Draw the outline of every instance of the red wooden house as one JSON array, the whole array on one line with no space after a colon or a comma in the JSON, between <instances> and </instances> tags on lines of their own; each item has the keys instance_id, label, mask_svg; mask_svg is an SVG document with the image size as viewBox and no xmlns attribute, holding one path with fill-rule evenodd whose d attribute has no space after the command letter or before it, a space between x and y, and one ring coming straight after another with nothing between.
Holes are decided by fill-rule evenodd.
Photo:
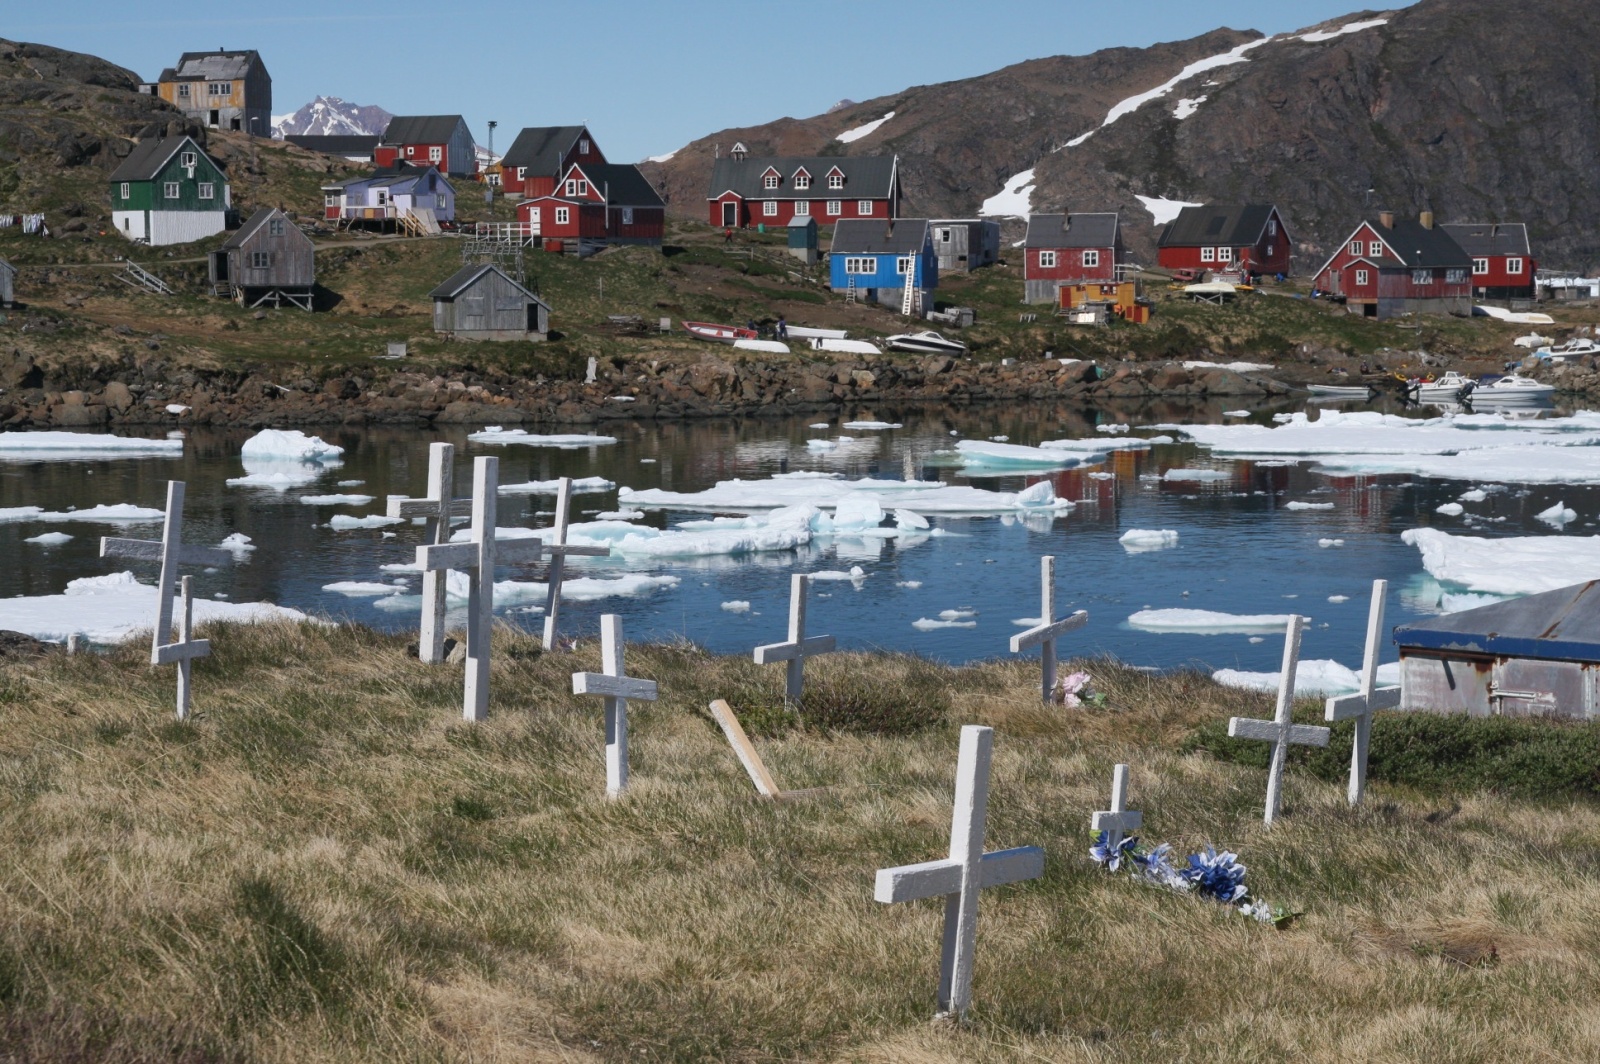
<instances>
[{"instance_id":1,"label":"red wooden house","mask_svg":"<svg viewBox=\"0 0 1600 1064\"><path fill-rule=\"evenodd\" d=\"M373 154L377 166L392 166L399 162L422 166L431 165L450 176L473 176L478 170L474 139L463 117L459 115L401 116L392 118Z\"/></svg>"},{"instance_id":2,"label":"red wooden house","mask_svg":"<svg viewBox=\"0 0 1600 1064\"><path fill-rule=\"evenodd\" d=\"M585 125L523 128L501 160L503 169L502 186L505 192L531 198L554 194L558 183L574 163L605 164L607 160Z\"/></svg>"},{"instance_id":3,"label":"red wooden house","mask_svg":"<svg viewBox=\"0 0 1600 1064\"><path fill-rule=\"evenodd\" d=\"M1377 220L1362 221L1315 275L1315 287L1368 317L1386 318L1406 313L1455 314L1464 316L1471 314L1471 258L1443 227L1435 226L1431 212L1424 211L1417 221L1397 220L1392 212L1383 212Z\"/></svg>"},{"instance_id":4,"label":"red wooden house","mask_svg":"<svg viewBox=\"0 0 1600 1064\"><path fill-rule=\"evenodd\" d=\"M1177 217L1165 227L1158 241L1158 264L1166 270L1233 272L1255 275L1289 274L1291 265L1292 245L1281 215L1276 206L1265 204L1207 204L1183 208Z\"/></svg>"},{"instance_id":5,"label":"red wooden house","mask_svg":"<svg viewBox=\"0 0 1600 1064\"><path fill-rule=\"evenodd\" d=\"M1057 302L1059 289L1063 284L1110 283L1117 281L1117 268L1124 258L1118 213L1030 214L1024 245L1025 303Z\"/></svg>"},{"instance_id":6,"label":"red wooden house","mask_svg":"<svg viewBox=\"0 0 1600 1064\"><path fill-rule=\"evenodd\" d=\"M635 165L598 163L570 165L553 192L527 199L518 205L518 219L549 251L585 255L612 244L642 244L660 246L664 237L665 203Z\"/></svg>"},{"instance_id":7,"label":"red wooden house","mask_svg":"<svg viewBox=\"0 0 1600 1064\"><path fill-rule=\"evenodd\" d=\"M754 226L788 226L796 219L813 218L818 225L831 225L842 219L898 217L900 192L897 157L749 157L742 144L736 144L732 153L715 161L707 199L710 225L727 228Z\"/></svg>"},{"instance_id":8,"label":"red wooden house","mask_svg":"<svg viewBox=\"0 0 1600 1064\"><path fill-rule=\"evenodd\" d=\"M1521 223L1450 223L1439 226L1453 237L1472 260L1471 284L1476 295L1487 298L1533 298L1535 294L1535 279L1536 261L1532 256L1526 226Z\"/></svg>"}]
</instances>

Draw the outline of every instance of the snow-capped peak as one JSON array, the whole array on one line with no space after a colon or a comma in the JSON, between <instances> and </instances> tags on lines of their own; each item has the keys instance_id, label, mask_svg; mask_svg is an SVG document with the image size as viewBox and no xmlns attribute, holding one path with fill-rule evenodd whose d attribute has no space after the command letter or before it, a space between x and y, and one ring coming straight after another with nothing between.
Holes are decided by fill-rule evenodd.
<instances>
[{"instance_id":1,"label":"snow-capped peak","mask_svg":"<svg viewBox=\"0 0 1600 1064\"><path fill-rule=\"evenodd\" d=\"M273 136L280 139L286 135L381 135L393 116L381 107L351 103L338 97L320 96L291 114L273 116Z\"/></svg>"}]
</instances>

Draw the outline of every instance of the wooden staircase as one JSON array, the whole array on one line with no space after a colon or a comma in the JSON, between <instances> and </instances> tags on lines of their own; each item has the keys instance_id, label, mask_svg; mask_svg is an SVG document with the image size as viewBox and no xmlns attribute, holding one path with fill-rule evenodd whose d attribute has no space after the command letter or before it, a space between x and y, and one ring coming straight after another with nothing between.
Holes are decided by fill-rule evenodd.
<instances>
[{"instance_id":1,"label":"wooden staircase","mask_svg":"<svg viewBox=\"0 0 1600 1064\"><path fill-rule=\"evenodd\" d=\"M131 260L126 260L124 270L112 275L132 286L157 294L172 295L173 291L164 281L154 274L144 269Z\"/></svg>"}]
</instances>

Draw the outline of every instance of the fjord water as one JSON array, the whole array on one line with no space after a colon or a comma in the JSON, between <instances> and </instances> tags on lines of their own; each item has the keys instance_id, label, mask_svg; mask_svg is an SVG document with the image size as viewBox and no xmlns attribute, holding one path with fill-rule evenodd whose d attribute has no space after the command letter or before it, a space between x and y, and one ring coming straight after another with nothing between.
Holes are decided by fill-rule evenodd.
<instances>
[{"instance_id":1,"label":"fjord water","mask_svg":"<svg viewBox=\"0 0 1600 1064\"><path fill-rule=\"evenodd\" d=\"M1104 411L1021 404L961 410L855 411L852 416L902 422L902 428L876 432L840 429L840 417L615 424L596 430L619 438L617 444L567 449L469 443L466 428L436 431L328 427L311 431L345 448L344 460L305 486L283 491L226 485L242 472L238 451L251 432L190 430L182 458L0 459L0 507L39 506L55 511L121 502L161 508L168 478L187 480L186 542L208 545L241 531L258 546L242 565L196 574L197 596L264 601L393 630L415 629L417 577L379 568L412 560L420 528L335 530L327 526L334 514L381 514L387 494L423 495L429 442L454 442L458 495L470 486L472 457L492 453L501 459L501 483L599 476L625 487L693 492L725 480L808 470L892 479L912 477L1014 491L1047 478L1073 510L1024 516L927 517L940 536L895 538L821 537L795 551L646 561L580 559L569 563L568 577L640 573L678 578L675 587L563 605L563 630L592 638L602 613L621 613L629 640L687 638L717 651L741 652L784 636L790 572L863 570L862 579L817 582L809 613L810 631L835 635L842 647L910 651L953 662L1005 655L1015 621L1038 616L1040 555L1057 557L1058 611L1089 610L1090 624L1064 640L1063 654L1106 653L1141 666L1199 665L1271 672L1279 666L1281 639L1243 634L1153 634L1130 629L1127 616L1147 607L1311 616L1302 655L1358 665L1372 579L1388 578L1390 624L1438 613L1439 591L1400 532L1423 525L1470 531L1434 510L1475 485L1407 476L1329 476L1312 471L1313 463L1228 461L1181 442L1121 453L1073 469L970 478L938 457L960 438L1008 437L1012 444L1097 436L1095 422L1145 422L1221 422L1222 408L1173 405ZM132 568L148 583L155 566L99 559L99 535L157 536L158 525L0 523L0 546L12 563L0 571L0 595L57 595L71 579ZM1559 535L1532 517L1559 499L1581 515L1563 534L1589 534L1599 502L1595 488L1513 486L1472 507L1485 520L1470 535ZM551 495L501 495L500 525L547 526ZM337 581L392 583L406 581L408 599L358 598L324 590ZM1171 529L1180 535L1173 548L1131 553L1117 541L1127 529ZM574 495L573 522L625 507L612 492ZM1151 475L1199 465L1223 471L1226 479L1164 482ZM371 494L365 506L302 504L302 495ZM710 514L651 510L640 523L662 528ZM498 579L544 580L543 564L504 566ZM535 631L540 620L524 600L498 611ZM808 438L854 436L831 453L807 450ZM42 531L64 531L74 538L56 547L24 542ZM1257 423L1299 403L1252 410ZM1332 509L1289 509L1290 501L1332 503ZM919 618L958 626L916 628ZM722 608L748 601L747 613Z\"/></svg>"}]
</instances>

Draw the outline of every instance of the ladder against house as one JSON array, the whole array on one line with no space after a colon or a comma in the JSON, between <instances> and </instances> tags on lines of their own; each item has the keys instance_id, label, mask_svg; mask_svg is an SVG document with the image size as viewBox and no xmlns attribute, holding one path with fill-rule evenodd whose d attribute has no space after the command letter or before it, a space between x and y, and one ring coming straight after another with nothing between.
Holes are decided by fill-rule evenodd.
<instances>
[{"instance_id":1,"label":"ladder against house","mask_svg":"<svg viewBox=\"0 0 1600 1064\"><path fill-rule=\"evenodd\" d=\"M411 208L404 212L399 219L403 229L409 236L422 236L441 235L442 231L431 208Z\"/></svg>"},{"instance_id":2,"label":"ladder against house","mask_svg":"<svg viewBox=\"0 0 1600 1064\"><path fill-rule=\"evenodd\" d=\"M158 294L169 295L173 294L172 289L157 276L144 269L131 260L125 260L125 269L113 275L119 279L133 286Z\"/></svg>"},{"instance_id":3,"label":"ladder against house","mask_svg":"<svg viewBox=\"0 0 1600 1064\"><path fill-rule=\"evenodd\" d=\"M847 281L846 300L847 304L854 304L858 301L856 282L854 276L850 276Z\"/></svg>"},{"instance_id":4,"label":"ladder against house","mask_svg":"<svg viewBox=\"0 0 1600 1064\"><path fill-rule=\"evenodd\" d=\"M910 316L921 308L918 305L919 301L915 281L915 259L907 267L901 310L902 316Z\"/></svg>"}]
</instances>

